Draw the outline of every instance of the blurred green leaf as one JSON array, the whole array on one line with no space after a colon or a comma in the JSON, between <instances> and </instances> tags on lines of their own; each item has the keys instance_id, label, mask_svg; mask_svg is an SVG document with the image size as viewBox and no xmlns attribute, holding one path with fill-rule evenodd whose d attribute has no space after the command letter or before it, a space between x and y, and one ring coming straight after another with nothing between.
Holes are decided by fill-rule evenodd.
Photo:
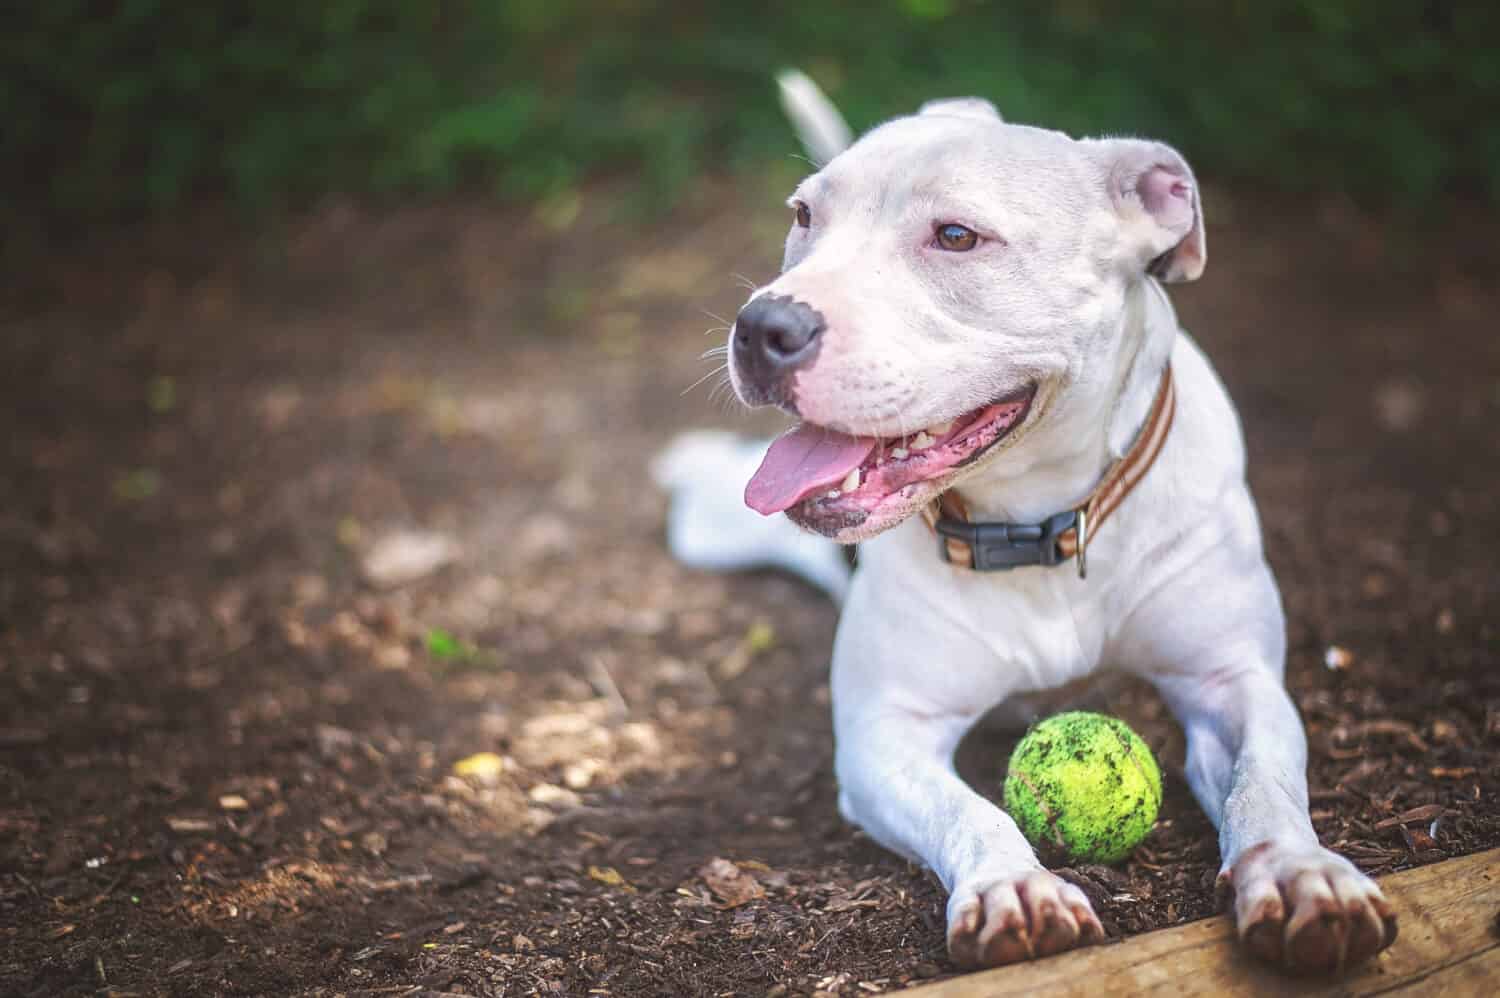
<instances>
[{"instance_id":1,"label":"blurred green leaf","mask_svg":"<svg viewBox=\"0 0 1500 998\"><path fill-rule=\"evenodd\" d=\"M428 630L426 637L426 646L430 655L441 660L454 660L462 657L472 648L447 631L437 628Z\"/></svg>"},{"instance_id":2,"label":"blurred green leaf","mask_svg":"<svg viewBox=\"0 0 1500 998\"><path fill-rule=\"evenodd\" d=\"M496 652L482 648L467 640L460 638L441 628L432 628L426 633L425 644L429 655L435 660L455 670L468 669L494 669L502 663L500 657Z\"/></svg>"},{"instance_id":3,"label":"blurred green leaf","mask_svg":"<svg viewBox=\"0 0 1500 998\"><path fill-rule=\"evenodd\" d=\"M161 490L162 481L159 472L152 468L139 468L123 474L114 481L113 491L117 498L127 501L140 501L152 498Z\"/></svg>"},{"instance_id":4,"label":"blurred green leaf","mask_svg":"<svg viewBox=\"0 0 1500 998\"><path fill-rule=\"evenodd\" d=\"M152 411L158 414L164 414L170 412L175 408L177 400L177 392L175 379L165 375L159 375L152 378L148 384L146 398L148 406Z\"/></svg>"}]
</instances>

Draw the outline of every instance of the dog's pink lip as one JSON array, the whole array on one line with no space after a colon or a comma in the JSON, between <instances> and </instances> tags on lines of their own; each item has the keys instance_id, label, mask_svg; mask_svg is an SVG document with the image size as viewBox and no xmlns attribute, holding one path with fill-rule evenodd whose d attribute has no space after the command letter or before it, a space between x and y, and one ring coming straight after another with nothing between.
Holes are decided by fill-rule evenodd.
<instances>
[{"instance_id":1,"label":"dog's pink lip","mask_svg":"<svg viewBox=\"0 0 1500 998\"><path fill-rule=\"evenodd\" d=\"M923 450L915 452L906 446L908 438L882 438L859 465L860 487L845 491L836 486L802 497L788 512L798 521L817 530L820 520L839 528L853 526L882 510L894 496L910 497L917 486L972 464L1027 420L1038 388L1033 383L955 419L948 433ZM894 450L906 449L905 457L895 457Z\"/></svg>"}]
</instances>

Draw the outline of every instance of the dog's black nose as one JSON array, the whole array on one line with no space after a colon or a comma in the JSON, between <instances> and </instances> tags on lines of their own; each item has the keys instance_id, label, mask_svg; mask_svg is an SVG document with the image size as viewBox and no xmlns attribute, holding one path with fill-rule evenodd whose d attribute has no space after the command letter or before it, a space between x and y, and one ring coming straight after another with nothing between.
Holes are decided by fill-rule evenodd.
<instances>
[{"instance_id":1,"label":"dog's black nose","mask_svg":"<svg viewBox=\"0 0 1500 998\"><path fill-rule=\"evenodd\" d=\"M783 376L811 361L817 351L820 336L826 327L822 315L814 309L789 297L764 295L748 303L737 315L734 337L734 359L741 379L766 395L765 401L786 401L780 397L780 382Z\"/></svg>"}]
</instances>

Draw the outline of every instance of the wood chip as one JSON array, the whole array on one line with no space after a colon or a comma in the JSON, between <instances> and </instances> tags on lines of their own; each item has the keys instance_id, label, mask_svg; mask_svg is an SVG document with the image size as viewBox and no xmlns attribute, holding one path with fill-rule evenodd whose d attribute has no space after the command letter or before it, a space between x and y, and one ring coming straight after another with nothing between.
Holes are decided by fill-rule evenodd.
<instances>
[{"instance_id":1,"label":"wood chip","mask_svg":"<svg viewBox=\"0 0 1500 998\"><path fill-rule=\"evenodd\" d=\"M1430 748L1420 735L1414 725L1403 721L1383 718L1338 725L1331 733L1335 741L1345 743L1373 735L1399 736L1419 752L1429 752Z\"/></svg>"},{"instance_id":2,"label":"wood chip","mask_svg":"<svg viewBox=\"0 0 1500 998\"><path fill-rule=\"evenodd\" d=\"M428 531L396 531L379 539L366 554L361 565L363 575L368 582L379 588L391 588L420 580L456 560L459 555L459 548L456 542L446 535Z\"/></svg>"},{"instance_id":3,"label":"wood chip","mask_svg":"<svg viewBox=\"0 0 1500 998\"><path fill-rule=\"evenodd\" d=\"M217 825L213 820L183 817L168 817L165 822L173 832L180 834L198 834L212 832Z\"/></svg>"},{"instance_id":4,"label":"wood chip","mask_svg":"<svg viewBox=\"0 0 1500 998\"><path fill-rule=\"evenodd\" d=\"M1478 771L1476 767L1468 766L1461 767L1432 767L1428 771L1431 776L1437 779L1463 779L1476 775Z\"/></svg>"},{"instance_id":5,"label":"wood chip","mask_svg":"<svg viewBox=\"0 0 1500 998\"><path fill-rule=\"evenodd\" d=\"M1325 650L1324 661L1325 667L1331 671L1345 671L1354 663L1354 655L1349 649L1334 644Z\"/></svg>"},{"instance_id":6,"label":"wood chip","mask_svg":"<svg viewBox=\"0 0 1500 998\"><path fill-rule=\"evenodd\" d=\"M1433 804L1416 807L1395 816L1377 822L1374 826L1377 831L1416 822L1427 822L1451 813L1448 809L1441 805Z\"/></svg>"}]
</instances>

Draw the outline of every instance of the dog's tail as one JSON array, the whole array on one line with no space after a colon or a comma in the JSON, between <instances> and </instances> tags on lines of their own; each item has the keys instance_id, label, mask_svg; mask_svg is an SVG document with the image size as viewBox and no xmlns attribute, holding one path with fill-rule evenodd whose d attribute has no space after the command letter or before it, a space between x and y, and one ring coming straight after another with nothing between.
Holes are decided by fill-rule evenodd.
<instances>
[{"instance_id":1,"label":"dog's tail","mask_svg":"<svg viewBox=\"0 0 1500 998\"><path fill-rule=\"evenodd\" d=\"M763 458L770 441L746 439L724 431L697 431L681 434L653 459L650 470L654 481L671 496L666 530L669 549L678 560L692 567L716 571L730 571L764 567L784 569L803 578L841 602L849 586L850 570L839 546L801 530L783 516L764 517L744 506L743 489Z\"/></svg>"},{"instance_id":2,"label":"dog's tail","mask_svg":"<svg viewBox=\"0 0 1500 998\"><path fill-rule=\"evenodd\" d=\"M699 431L681 434L653 459L650 471L655 482L671 496L667 527L668 546L675 557L688 566L715 571L730 571L761 567L781 568L805 579L842 603L852 573L839 547L801 530L783 516L764 517L744 506L743 489L763 459L770 441L746 439L723 431ZM785 70L777 76L783 107L807 152L820 167L852 144L852 132L840 113L812 80L798 70Z\"/></svg>"},{"instance_id":3,"label":"dog's tail","mask_svg":"<svg viewBox=\"0 0 1500 998\"><path fill-rule=\"evenodd\" d=\"M819 168L849 147L852 141L852 132L842 115L827 97L810 78L798 70L787 69L777 75L783 109L791 121L803 146Z\"/></svg>"}]
</instances>

